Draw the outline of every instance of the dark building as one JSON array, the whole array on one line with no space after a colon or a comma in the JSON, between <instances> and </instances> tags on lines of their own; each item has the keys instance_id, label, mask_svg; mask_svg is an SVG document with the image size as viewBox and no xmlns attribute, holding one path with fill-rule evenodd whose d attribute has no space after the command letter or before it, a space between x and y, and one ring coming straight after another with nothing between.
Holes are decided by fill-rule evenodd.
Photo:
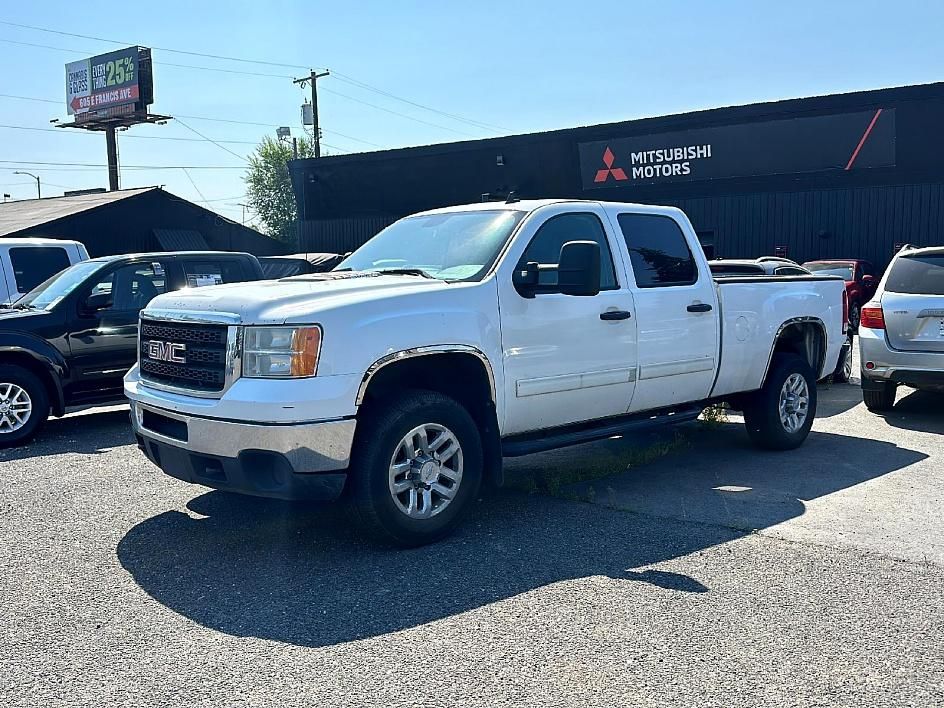
<instances>
[{"instance_id":1,"label":"dark building","mask_svg":"<svg viewBox=\"0 0 944 708\"><path fill-rule=\"evenodd\" d=\"M157 187L141 188L30 200L21 200L0 204L0 237L28 236L70 239L82 242L92 257L137 252L190 250L212 250L243 251L258 255L275 255L287 252L285 245L258 232Z\"/></svg>"},{"instance_id":2,"label":"dark building","mask_svg":"<svg viewBox=\"0 0 944 708\"><path fill-rule=\"evenodd\" d=\"M772 102L509 137L295 161L290 164L299 209L302 249L339 252L355 248L391 221L418 210L482 200L484 194L503 195L512 190L520 197L576 198L678 205L688 213L708 254L732 258L779 254L801 261L816 258L866 258L883 267L899 243L927 245L944 243L941 225L944 215L944 140L939 136L944 120L944 83L931 84Z\"/></svg>"}]
</instances>

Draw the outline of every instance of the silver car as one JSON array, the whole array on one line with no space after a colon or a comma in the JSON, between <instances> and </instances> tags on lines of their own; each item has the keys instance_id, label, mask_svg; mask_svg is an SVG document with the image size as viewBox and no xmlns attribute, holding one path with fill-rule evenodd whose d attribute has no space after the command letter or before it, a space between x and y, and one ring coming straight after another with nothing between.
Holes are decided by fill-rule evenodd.
<instances>
[{"instance_id":1,"label":"silver car","mask_svg":"<svg viewBox=\"0 0 944 708\"><path fill-rule=\"evenodd\" d=\"M873 411L889 410L894 405L897 385L904 385L926 390L944 391L944 247L917 248L906 246L892 260L872 300L862 307L859 331L861 366L861 383L866 406Z\"/></svg>"}]
</instances>

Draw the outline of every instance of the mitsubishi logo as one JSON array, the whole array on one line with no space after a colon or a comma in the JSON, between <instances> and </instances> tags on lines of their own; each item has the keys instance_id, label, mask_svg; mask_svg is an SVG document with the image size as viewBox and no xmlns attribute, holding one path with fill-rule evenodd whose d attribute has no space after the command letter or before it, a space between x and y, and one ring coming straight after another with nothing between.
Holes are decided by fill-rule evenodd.
<instances>
[{"instance_id":1,"label":"mitsubishi logo","mask_svg":"<svg viewBox=\"0 0 944 708\"><path fill-rule=\"evenodd\" d=\"M147 354L150 359L180 364L186 363L186 345L182 343L164 342L151 340L147 344Z\"/></svg>"},{"instance_id":2,"label":"mitsubishi logo","mask_svg":"<svg viewBox=\"0 0 944 708\"><path fill-rule=\"evenodd\" d=\"M611 174L616 181L624 181L628 179L627 175L623 169L619 167L614 168L613 165L615 160L615 156L609 147L606 147L602 159L606 169L599 169L596 173L594 180L595 183L599 183L606 182Z\"/></svg>"}]
</instances>

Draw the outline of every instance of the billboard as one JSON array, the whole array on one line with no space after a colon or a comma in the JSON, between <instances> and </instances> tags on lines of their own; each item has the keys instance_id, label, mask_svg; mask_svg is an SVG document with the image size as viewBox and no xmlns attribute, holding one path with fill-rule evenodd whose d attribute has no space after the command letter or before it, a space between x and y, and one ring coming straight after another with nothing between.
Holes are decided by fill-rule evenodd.
<instances>
[{"instance_id":1,"label":"billboard","mask_svg":"<svg viewBox=\"0 0 944 708\"><path fill-rule=\"evenodd\" d=\"M66 64L66 101L69 115L74 115L77 122L115 115L123 115L145 109L153 101L151 76L150 49L135 46L79 61Z\"/></svg>"},{"instance_id":2,"label":"billboard","mask_svg":"<svg viewBox=\"0 0 944 708\"><path fill-rule=\"evenodd\" d=\"M583 190L639 184L653 184L770 175L895 166L895 109L879 109L865 111L719 126L582 143L578 146Z\"/></svg>"}]
</instances>

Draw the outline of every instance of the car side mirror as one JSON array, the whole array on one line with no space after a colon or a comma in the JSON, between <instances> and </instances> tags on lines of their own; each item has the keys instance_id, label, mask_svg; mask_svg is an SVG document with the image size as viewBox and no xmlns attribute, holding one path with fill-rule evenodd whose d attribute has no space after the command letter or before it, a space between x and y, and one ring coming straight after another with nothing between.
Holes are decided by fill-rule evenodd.
<instances>
[{"instance_id":1,"label":"car side mirror","mask_svg":"<svg viewBox=\"0 0 944 708\"><path fill-rule=\"evenodd\" d=\"M561 248L558 267L558 287L560 292L567 295L580 296L596 296L600 290L600 273L601 251L599 243L592 241L571 241L564 244Z\"/></svg>"},{"instance_id":2,"label":"car side mirror","mask_svg":"<svg viewBox=\"0 0 944 708\"><path fill-rule=\"evenodd\" d=\"M871 275L864 275L862 278L862 282L864 286L871 287L876 284L876 278Z\"/></svg>"},{"instance_id":3,"label":"car side mirror","mask_svg":"<svg viewBox=\"0 0 944 708\"><path fill-rule=\"evenodd\" d=\"M97 293L89 296L85 301L82 308L85 314L94 314L103 310L111 308L113 304L113 296L109 293Z\"/></svg>"}]
</instances>

